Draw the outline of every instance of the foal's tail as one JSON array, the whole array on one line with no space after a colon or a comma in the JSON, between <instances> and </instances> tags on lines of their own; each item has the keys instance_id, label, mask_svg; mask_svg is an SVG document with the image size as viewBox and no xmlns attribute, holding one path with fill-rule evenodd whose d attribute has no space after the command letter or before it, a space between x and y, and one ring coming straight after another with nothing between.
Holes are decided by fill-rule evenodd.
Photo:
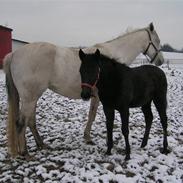
<instances>
[{"instance_id":1,"label":"foal's tail","mask_svg":"<svg viewBox=\"0 0 183 183\"><path fill-rule=\"evenodd\" d=\"M13 57L13 53L10 53L4 58L3 63L3 68L6 75L6 83L8 98L8 115L7 130L8 148L8 152L12 157L16 157L18 154L18 138L17 134L16 123L19 117L19 95L17 90L14 84L11 72L11 68L10 68Z\"/></svg>"}]
</instances>

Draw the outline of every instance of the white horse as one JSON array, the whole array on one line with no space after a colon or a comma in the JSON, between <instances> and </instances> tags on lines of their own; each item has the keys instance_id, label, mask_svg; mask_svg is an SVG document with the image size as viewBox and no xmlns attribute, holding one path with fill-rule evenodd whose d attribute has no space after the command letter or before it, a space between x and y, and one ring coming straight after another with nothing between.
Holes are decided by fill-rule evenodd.
<instances>
[{"instance_id":1,"label":"white horse","mask_svg":"<svg viewBox=\"0 0 183 183\"><path fill-rule=\"evenodd\" d=\"M42 43L34 43L28 44L17 50L7 55L4 60L4 70L6 74L6 82L8 94L8 101L9 105L8 110L8 126L7 130L8 142L8 150L10 155L14 157L18 155L28 155L28 154L25 136L26 127L29 126L37 145L40 148L44 147L43 142L37 130L35 116L36 105L37 101L44 91L48 88L64 96L75 99L79 99L81 91L81 80L79 70L80 66L79 49L59 47L49 43ZM156 32L152 23L148 27L130 32L113 40L84 49L86 53L92 53L98 48L100 49L101 53L109 57L117 59L120 63L126 63L128 66L141 52L148 56L155 65L161 65L164 60L160 50L160 40ZM96 111L99 103L99 100L97 96L92 98L88 122L85 131L85 135L86 141L91 141L90 133L92 122L95 118Z\"/></svg>"}]
</instances>

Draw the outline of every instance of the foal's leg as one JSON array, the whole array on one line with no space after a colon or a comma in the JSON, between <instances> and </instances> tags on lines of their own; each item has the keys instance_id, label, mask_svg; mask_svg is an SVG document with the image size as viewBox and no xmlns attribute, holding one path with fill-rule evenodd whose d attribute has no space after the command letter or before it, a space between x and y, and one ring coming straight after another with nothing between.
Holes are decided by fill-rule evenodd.
<instances>
[{"instance_id":1,"label":"foal's leg","mask_svg":"<svg viewBox=\"0 0 183 183\"><path fill-rule=\"evenodd\" d=\"M153 116L151 109L151 102L147 104L143 106L142 105L142 110L144 114L146 126L145 129L145 133L142 141L141 148L145 147L147 145L150 129L152 124Z\"/></svg>"},{"instance_id":2,"label":"foal's leg","mask_svg":"<svg viewBox=\"0 0 183 183\"><path fill-rule=\"evenodd\" d=\"M129 108L124 109L126 108L122 109L119 111L121 116L122 124L122 132L124 136L125 140L126 147L125 152L126 150L126 155L125 160L129 160L130 158L130 146L128 137L129 135Z\"/></svg>"},{"instance_id":3,"label":"foal's leg","mask_svg":"<svg viewBox=\"0 0 183 183\"><path fill-rule=\"evenodd\" d=\"M166 108L167 104L166 99L166 94L165 96L161 98L157 98L153 100L158 112L160 117L160 121L162 125L163 129L164 138L163 141L163 148L162 153L164 154L168 154L169 152L168 148L167 133L167 125L168 127L167 121Z\"/></svg>"},{"instance_id":4,"label":"foal's leg","mask_svg":"<svg viewBox=\"0 0 183 183\"><path fill-rule=\"evenodd\" d=\"M99 104L99 98L96 90L95 95L95 97L92 97L91 100L89 114L88 120L84 131L84 138L86 142L87 143L92 144L91 136L90 135L91 127L93 123L94 119L95 121L96 114Z\"/></svg>"},{"instance_id":5,"label":"foal's leg","mask_svg":"<svg viewBox=\"0 0 183 183\"><path fill-rule=\"evenodd\" d=\"M106 121L107 133L107 150L106 154L110 155L111 154L111 150L113 146L113 132L114 116L114 109L109 108L104 106L103 109L104 107L104 112L106 117Z\"/></svg>"}]
</instances>

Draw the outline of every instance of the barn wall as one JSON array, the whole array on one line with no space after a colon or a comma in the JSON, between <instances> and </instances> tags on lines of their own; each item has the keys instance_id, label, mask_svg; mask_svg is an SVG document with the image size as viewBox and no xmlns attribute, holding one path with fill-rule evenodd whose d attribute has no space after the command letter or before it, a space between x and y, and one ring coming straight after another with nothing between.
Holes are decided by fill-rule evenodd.
<instances>
[{"instance_id":1,"label":"barn wall","mask_svg":"<svg viewBox=\"0 0 183 183\"><path fill-rule=\"evenodd\" d=\"M12 51L12 37L11 33L12 29L7 28L3 26L0 26L0 68L2 68L3 59L6 54Z\"/></svg>"}]
</instances>

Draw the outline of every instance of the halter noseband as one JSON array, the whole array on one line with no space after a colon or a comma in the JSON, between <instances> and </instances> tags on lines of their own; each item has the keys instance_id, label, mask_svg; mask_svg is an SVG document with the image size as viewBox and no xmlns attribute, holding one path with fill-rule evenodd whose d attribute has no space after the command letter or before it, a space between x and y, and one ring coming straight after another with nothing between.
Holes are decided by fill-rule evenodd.
<instances>
[{"instance_id":1,"label":"halter noseband","mask_svg":"<svg viewBox=\"0 0 183 183\"><path fill-rule=\"evenodd\" d=\"M149 58L147 57L147 53L151 45L153 46L153 47L156 51L156 52L154 56L149 62L152 63L155 59L160 51L158 48L157 50L157 48L152 41L151 36L149 32L149 30L145 29L147 31L149 38L149 43L146 49L143 53L149 61Z\"/></svg>"},{"instance_id":2,"label":"halter noseband","mask_svg":"<svg viewBox=\"0 0 183 183\"><path fill-rule=\"evenodd\" d=\"M93 85L91 84L85 83L81 83L81 87L87 87L93 90L97 83L99 79L100 72L100 68L98 68L98 72L96 80Z\"/></svg>"}]
</instances>

